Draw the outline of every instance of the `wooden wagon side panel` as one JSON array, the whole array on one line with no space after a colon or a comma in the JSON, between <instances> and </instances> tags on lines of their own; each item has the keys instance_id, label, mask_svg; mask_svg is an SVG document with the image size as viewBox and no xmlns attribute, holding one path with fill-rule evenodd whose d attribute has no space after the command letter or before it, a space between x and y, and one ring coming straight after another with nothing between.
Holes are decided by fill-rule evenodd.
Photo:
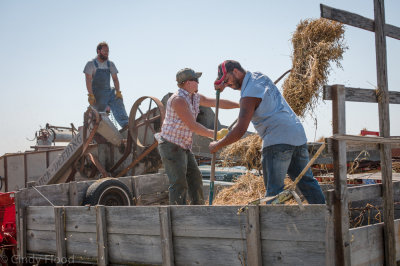
<instances>
[{"instance_id":1,"label":"wooden wagon side panel","mask_svg":"<svg viewBox=\"0 0 400 266\"><path fill-rule=\"evenodd\" d=\"M64 207L65 211L65 224L66 254L80 257L91 258L97 258L97 246L96 223L96 214L95 207Z\"/></svg>"},{"instance_id":2,"label":"wooden wagon side panel","mask_svg":"<svg viewBox=\"0 0 400 266\"><path fill-rule=\"evenodd\" d=\"M38 207L28 207L26 211L26 246L27 253L41 253L55 255L56 253L56 236L55 232L54 211L52 207Z\"/></svg>"},{"instance_id":3,"label":"wooden wagon side panel","mask_svg":"<svg viewBox=\"0 0 400 266\"><path fill-rule=\"evenodd\" d=\"M118 207L107 207L105 212L108 243L108 258L110 263L122 264L131 262L149 264L162 264L161 249L159 212L158 207Z\"/></svg>"},{"instance_id":4,"label":"wooden wagon side panel","mask_svg":"<svg viewBox=\"0 0 400 266\"><path fill-rule=\"evenodd\" d=\"M273 206L269 205L260 207L260 222L263 265L326 265L326 243L325 239L326 233L326 221L327 210L325 205L307 205L304 210L300 210L298 206L292 205Z\"/></svg>"},{"instance_id":5,"label":"wooden wagon side panel","mask_svg":"<svg viewBox=\"0 0 400 266\"><path fill-rule=\"evenodd\" d=\"M350 229L351 249L351 265L384 265L384 256L383 233L383 223L382 223ZM396 260L399 261L400 259L400 219L394 221L395 232L396 252Z\"/></svg>"},{"instance_id":6,"label":"wooden wagon side panel","mask_svg":"<svg viewBox=\"0 0 400 266\"><path fill-rule=\"evenodd\" d=\"M25 188L25 161L24 156L22 153L21 155L17 155L7 156L7 191L15 191L21 188Z\"/></svg>"},{"instance_id":7,"label":"wooden wagon side panel","mask_svg":"<svg viewBox=\"0 0 400 266\"><path fill-rule=\"evenodd\" d=\"M22 190L23 194L21 198L21 206L47 206L52 205L45 199L47 198L53 205L58 206L68 206L70 201L69 192L69 183L62 183L64 184L48 185L35 187L43 194L41 196L36 190L31 188ZM18 192L19 193L22 191Z\"/></svg>"},{"instance_id":8,"label":"wooden wagon side panel","mask_svg":"<svg viewBox=\"0 0 400 266\"><path fill-rule=\"evenodd\" d=\"M46 161L46 153L44 152L36 152L38 153L34 153L28 154L26 155L27 181L28 182L37 181L41 175L45 172L47 168Z\"/></svg>"},{"instance_id":9,"label":"wooden wagon side panel","mask_svg":"<svg viewBox=\"0 0 400 266\"><path fill-rule=\"evenodd\" d=\"M238 206L171 206L171 220L175 262L176 265L245 265L246 249L246 213L237 216Z\"/></svg>"}]
</instances>

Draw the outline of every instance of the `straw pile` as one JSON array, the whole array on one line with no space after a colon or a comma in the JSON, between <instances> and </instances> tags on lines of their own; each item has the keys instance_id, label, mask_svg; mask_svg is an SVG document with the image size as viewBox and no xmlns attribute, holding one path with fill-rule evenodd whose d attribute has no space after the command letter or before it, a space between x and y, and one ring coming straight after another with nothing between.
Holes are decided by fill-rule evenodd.
<instances>
[{"instance_id":1,"label":"straw pile","mask_svg":"<svg viewBox=\"0 0 400 266\"><path fill-rule=\"evenodd\" d=\"M344 44L344 28L343 24L326 19L321 18L314 20L305 20L300 22L292 38L293 49L292 62L292 70L288 77L283 84L283 95L288 103L296 114L302 118L307 111L312 112L317 104L322 85L326 84L330 70L330 62L335 62L338 67L341 67L340 61L344 52L347 48Z\"/></svg>"},{"instance_id":2,"label":"straw pile","mask_svg":"<svg viewBox=\"0 0 400 266\"><path fill-rule=\"evenodd\" d=\"M223 149L220 155L221 159L223 159L223 165L228 167L238 165L245 166L249 170L253 169L262 170L261 161L261 149L262 141L260 137L256 134L252 134L247 137L240 140L230 145Z\"/></svg>"},{"instance_id":3,"label":"straw pile","mask_svg":"<svg viewBox=\"0 0 400 266\"><path fill-rule=\"evenodd\" d=\"M264 197L265 193L265 189L263 179L261 176L256 176L248 172L238 178L232 186L224 189L219 192L216 196L213 202L213 205L246 205L250 201L260 198Z\"/></svg>"},{"instance_id":4,"label":"straw pile","mask_svg":"<svg viewBox=\"0 0 400 266\"><path fill-rule=\"evenodd\" d=\"M219 192L213 202L213 205L245 205L251 201L264 197L265 193L265 188L262 176L257 176L249 172L239 177L232 186L224 189ZM297 204L297 202L293 199L292 199L284 203L290 205ZM287 177L284 182L286 186L287 185L293 182Z\"/></svg>"},{"instance_id":5,"label":"straw pile","mask_svg":"<svg viewBox=\"0 0 400 266\"><path fill-rule=\"evenodd\" d=\"M400 162L392 162L392 168L395 173L400 173Z\"/></svg>"}]
</instances>

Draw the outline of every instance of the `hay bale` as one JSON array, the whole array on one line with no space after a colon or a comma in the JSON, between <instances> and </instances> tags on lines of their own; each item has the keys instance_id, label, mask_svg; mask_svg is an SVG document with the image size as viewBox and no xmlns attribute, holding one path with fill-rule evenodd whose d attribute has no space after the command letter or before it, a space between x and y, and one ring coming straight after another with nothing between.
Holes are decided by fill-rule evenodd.
<instances>
[{"instance_id":1,"label":"hay bale","mask_svg":"<svg viewBox=\"0 0 400 266\"><path fill-rule=\"evenodd\" d=\"M301 21L292 37L293 50L292 61L292 70L288 77L284 82L283 87L283 95L288 103L296 114L301 117L305 116L306 111L313 111L318 101L321 88L327 81L331 68L329 63L335 62L338 67L341 67L340 61L344 52L347 48L344 44L344 26L340 23L326 19L321 18L313 20L310 19Z\"/></svg>"}]
</instances>

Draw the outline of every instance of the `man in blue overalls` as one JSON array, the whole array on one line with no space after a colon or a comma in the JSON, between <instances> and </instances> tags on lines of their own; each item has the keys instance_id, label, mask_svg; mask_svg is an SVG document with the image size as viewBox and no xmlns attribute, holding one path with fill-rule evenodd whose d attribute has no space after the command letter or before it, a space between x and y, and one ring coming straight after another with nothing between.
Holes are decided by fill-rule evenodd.
<instances>
[{"instance_id":1,"label":"man in blue overalls","mask_svg":"<svg viewBox=\"0 0 400 266\"><path fill-rule=\"evenodd\" d=\"M128 125L128 117L124 106L117 73L119 73L113 62L108 60L109 48L107 42L100 42L97 47L97 57L87 63L84 69L88 94L88 101L98 112L105 112L108 106L109 106L118 124L123 128ZM112 77L115 88L111 89L110 84L110 76Z\"/></svg>"}]
</instances>

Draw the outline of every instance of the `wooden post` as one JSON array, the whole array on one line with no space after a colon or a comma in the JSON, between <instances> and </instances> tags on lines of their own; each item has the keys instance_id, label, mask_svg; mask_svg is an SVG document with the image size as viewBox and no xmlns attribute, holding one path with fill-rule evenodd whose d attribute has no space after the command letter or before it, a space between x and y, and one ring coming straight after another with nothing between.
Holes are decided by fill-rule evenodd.
<instances>
[{"instance_id":1,"label":"wooden post","mask_svg":"<svg viewBox=\"0 0 400 266\"><path fill-rule=\"evenodd\" d=\"M17 250L19 258L22 262L26 255L26 207L22 204L21 199L21 195L26 191L23 189L16 193L15 194L15 203L16 217L17 239Z\"/></svg>"},{"instance_id":2,"label":"wooden post","mask_svg":"<svg viewBox=\"0 0 400 266\"><path fill-rule=\"evenodd\" d=\"M389 101L388 87L387 66L386 42L385 31L385 23L384 0L374 0L375 41L376 49L377 80L378 90L379 125L380 129L380 136L385 137L390 137ZM392 181L392 172L391 151L390 144L381 144L380 147L381 167L383 190L383 201L384 235L385 265L396 265L396 253L394 223L394 213Z\"/></svg>"},{"instance_id":3,"label":"wooden post","mask_svg":"<svg viewBox=\"0 0 400 266\"><path fill-rule=\"evenodd\" d=\"M160 232L161 242L163 266L173 266L174 264L174 253L173 249L172 232L171 228L170 211L170 207L159 207L160 227Z\"/></svg>"},{"instance_id":4,"label":"wooden post","mask_svg":"<svg viewBox=\"0 0 400 266\"><path fill-rule=\"evenodd\" d=\"M56 255L58 264L62 264L63 261L66 260L66 249L65 228L65 211L64 207L54 207L55 228L56 234Z\"/></svg>"},{"instance_id":5,"label":"wooden post","mask_svg":"<svg viewBox=\"0 0 400 266\"><path fill-rule=\"evenodd\" d=\"M261 244L260 233L259 210L259 206L248 206L247 213L246 241L247 245L247 265L252 266L262 266Z\"/></svg>"},{"instance_id":6,"label":"wooden post","mask_svg":"<svg viewBox=\"0 0 400 266\"><path fill-rule=\"evenodd\" d=\"M335 191L333 190L328 190L326 193L327 214L326 217L326 235L325 244L326 242L325 250L326 254L325 259L326 257L325 265L330 266L334 266L336 261L335 256L335 247L334 226L334 211L335 195Z\"/></svg>"},{"instance_id":7,"label":"wooden post","mask_svg":"<svg viewBox=\"0 0 400 266\"><path fill-rule=\"evenodd\" d=\"M72 206L80 206L80 201L79 203L78 198L77 183L74 181L69 183L69 205Z\"/></svg>"},{"instance_id":8,"label":"wooden post","mask_svg":"<svg viewBox=\"0 0 400 266\"><path fill-rule=\"evenodd\" d=\"M343 140L333 140L332 142L334 171L335 193L334 213L335 227L335 242L336 264L344 266L347 265L351 265L350 254L349 229L348 204L347 191L347 175L346 152L346 142ZM345 107L345 87L342 85L334 85L332 89L332 98L333 134L345 134L346 130Z\"/></svg>"},{"instance_id":9,"label":"wooden post","mask_svg":"<svg viewBox=\"0 0 400 266\"><path fill-rule=\"evenodd\" d=\"M96 205L96 222L97 244L98 251L97 258L97 265L101 265L102 266L108 265L108 247L107 232L107 228L105 212L105 206L100 205Z\"/></svg>"}]
</instances>

